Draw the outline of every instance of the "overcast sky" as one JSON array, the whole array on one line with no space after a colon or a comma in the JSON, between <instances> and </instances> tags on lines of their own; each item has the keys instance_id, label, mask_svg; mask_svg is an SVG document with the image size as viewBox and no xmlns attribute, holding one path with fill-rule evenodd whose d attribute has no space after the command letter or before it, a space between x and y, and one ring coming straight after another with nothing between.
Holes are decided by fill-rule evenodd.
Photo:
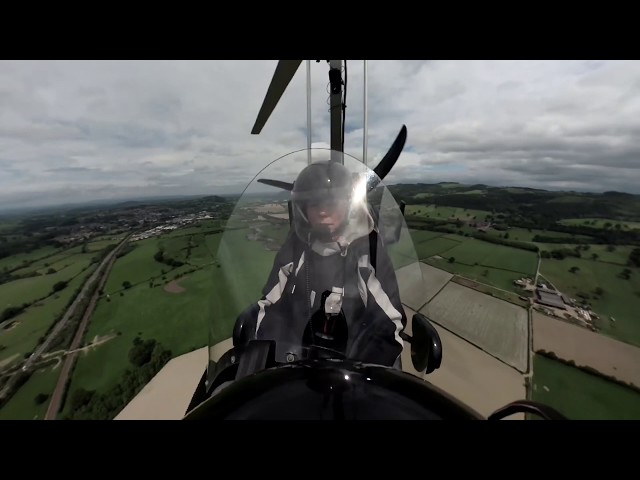
<instances>
[{"instance_id":1,"label":"overcast sky","mask_svg":"<svg viewBox=\"0 0 640 480\"><path fill-rule=\"evenodd\" d=\"M268 162L307 145L306 68L304 61L260 135L250 133L278 61L0 61L0 208L152 195L229 193L243 188ZM406 148L386 183L452 181L558 189L640 191L640 61L368 61L368 161L372 168L389 147L403 123L408 127ZM363 150L363 61L347 61L346 152L361 159ZM312 61L312 142L319 146L329 146L328 63Z\"/></svg>"}]
</instances>

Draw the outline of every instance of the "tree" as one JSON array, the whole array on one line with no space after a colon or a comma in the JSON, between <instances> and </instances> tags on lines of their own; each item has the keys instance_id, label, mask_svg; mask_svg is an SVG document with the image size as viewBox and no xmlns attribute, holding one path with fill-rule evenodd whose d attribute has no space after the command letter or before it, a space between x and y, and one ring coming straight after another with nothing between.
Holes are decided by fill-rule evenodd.
<instances>
[{"instance_id":1,"label":"tree","mask_svg":"<svg viewBox=\"0 0 640 480\"><path fill-rule=\"evenodd\" d=\"M594 261L598 259L598 254L596 253L592 253L592 258Z\"/></svg>"},{"instance_id":2,"label":"tree","mask_svg":"<svg viewBox=\"0 0 640 480\"><path fill-rule=\"evenodd\" d=\"M57 292L62 290L67 287L67 282L65 281L60 281L53 285L53 292Z\"/></svg>"},{"instance_id":3,"label":"tree","mask_svg":"<svg viewBox=\"0 0 640 480\"><path fill-rule=\"evenodd\" d=\"M454 263L455 261L455 257L449 257L449 263Z\"/></svg>"},{"instance_id":4,"label":"tree","mask_svg":"<svg viewBox=\"0 0 640 480\"><path fill-rule=\"evenodd\" d=\"M576 266L572 266L569 270L569 272L574 273L574 274L578 272L580 270L579 267Z\"/></svg>"},{"instance_id":5,"label":"tree","mask_svg":"<svg viewBox=\"0 0 640 480\"><path fill-rule=\"evenodd\" d=\"M36 405L40 405L46 401L49 397L49 395L48 394L40 393L35 396L34 401Z\"/></svg>"},{"instance_id":6,"label":"tree","mask_svg":"<svg viewBox=\"0 0 640 480\"><path fill-rule=\"evenodd\" d=\"M127 289L131 288L132 285L131 284L129 281L124 281L122 284L123 288Z\"/></svg>"}]
</instances>

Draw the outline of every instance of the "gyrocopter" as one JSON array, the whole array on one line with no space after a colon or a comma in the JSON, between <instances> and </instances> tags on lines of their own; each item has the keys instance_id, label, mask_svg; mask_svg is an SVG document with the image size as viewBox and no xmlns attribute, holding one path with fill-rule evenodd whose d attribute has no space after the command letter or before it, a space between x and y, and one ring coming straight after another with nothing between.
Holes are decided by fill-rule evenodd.
<instances>
[{"instance_id":1,"label":"gyrocopter","mask_svg":"<svg viewBox=\"0 0 640 480\"><path fill-rule=\"evenodd\" d=\"M423 420L433 419L496 420L524 412L548 419L564 419L562 415L550 407L525 399L508 404L486 417L426 379L403 370L401 352L409 347L412 366L422 376L432 373L447 359L439 334L430 320L418 312L409 318L402 298L425 290L425 280L404 216L404 202L397 203L383 181L400 157L408 134L404 124L385 156L371 169L367 166L366 65L364 70L365 90L363 157L361 161L344 152L345 102L347 83L346 60L328 60L330 111L330 149L312 149L310 133L306 148L283 156L265 166L246 187L225 224L216 255L216 274L222 280L213 295L214 310L209 326L209 361L183 419L188 420L248 419L253 420L361 420L384 419ZM280 60L251 133L259 134L303 60ZM215 354L214 338L219 340L222 332L234 342L227 352ZM307 60L307 122L310 130L310 64Z\"/></svg>"}]
</instances>

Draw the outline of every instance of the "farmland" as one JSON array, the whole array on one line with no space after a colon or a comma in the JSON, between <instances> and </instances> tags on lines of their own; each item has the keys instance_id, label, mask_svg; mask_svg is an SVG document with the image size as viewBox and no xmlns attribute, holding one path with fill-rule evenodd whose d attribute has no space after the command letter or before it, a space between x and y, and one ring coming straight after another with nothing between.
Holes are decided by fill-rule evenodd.
<instances>
[{"instance_id":1,"label":"farmland","mask_svg":"<svg viewBox=\"0 0 640 480\"><path fill-rule=\"evenodd\" d=\"M508 403L524 398L526 394L524 378L518 371L460 337L456 335L436 323L434 327L437 331L441 339L443 348L443 361L441 367L430 374L423 377L414 370L412 365L409 345L405 344L402 357L403 370L418 376L450 393L482 415L487 416ZM409 308L405 308L406 316L411 319L415 311ZM520 419L523 415L514 415L509 419Z\"/></svg>"},{"instance_id":2,"label":"farmland","mask_svg":"<svg viewBox=\"0 0 640 480\"><path fill-rule=\"evenodd\" d=\"M570 419L577 420L640 420L640 393L629 388L607 380L556 360L535 354L533 364L533 377L532 400L548 404Z\"/></svg>"},{"instance_id":3,"label":"farmland","mask_svg":"<svg viewBox=\"0 0 640 480\"><path fill-rule=\"evenodd\" d=\"M153 255L160 239L144 240L141 246L115 263L112 274L119 281L135 268L137 283L106 300L102 297L94 315L86 338L120 332L120 336L79 358L71 381L70 395L80 388L104 393L119 382L125 370L130 367L128 353L135 338L154 339L177 356L206 345L209 339L215 342L229 337L237 314L251 303L257 301L272 264L275 253L255 248L256 242L247 241L248 229L229 231L225 234L223 252L232 249L234 257L221 258L223 266L232 266L230 272L236 272L233 278L224 278L225 270L214 264L211 258L209 264L178 278L173 289L167 285L175 275L175 270L163 281L158 278ZM221 234L207 236L203 241L212 248L220 241ZM152 277L143 278L145 274L156 275L153 288L149 285ZM187 244L190 236L172 237ZM64 413L69 413L66 405ZM217 320L210 324L212 318Z\"/></svg>"},{"instance_id":4,"label":"farmland","mask_svg":"<svg viewBox=\"0 0 640 480\"><path fill-rule=\"evenodd\" d=\"M451 183L420 187L398 187L398 198L410 199L405 212L412 226L411 235L420 264L411 265L413 248L406 237L389 249L397 274L406 305L420 310L433 320L445 344L445 364L430 377L435 383L478 406L484 414L525 394L522 373L527 371L529 334L526 308L534 291L525 292L513 282L524 277L534 279L540 265L540 280L589 305L601 317L594 321L599 334L555 319L541 327L538 313L533 314L533 345L539 351L554 351L557 355L625 381L636 382L633 368L636 351L626 343L640 345L640 325L634 315L640 303L640 269L629 263L636 241L633 230L640 222L632 216L633 207L611 195L602 201L613 211L621 212L618 219L600 219L587 208L600 208L583 194L554 194L518 188L499 189ZM218 218L195 219L204 208L198 199L188 218L178 216L169 206L128 206L112 216L92 213L90 225L101 227L89 240L71 241L91 228L67 219L49 226L65 245L33 244L37 247L0 258L0 270L21 277L0 284L1 306L31 304L0 332L0 363L20 363L46 333L91 270L94 258L121 239L128 228L146 231L114 265L89 326L86 338L115 334L114 338L79 356L71 381L70 396L84 389L104 394L122 382L125 370L133 368L129 356L136 339L158 341L174 357L216 341L228 338L237 313L259 297L277 248L289 227L267 217L269 211L286 212L284 205L261 208L257 205L236 205L235 230L217 233L231 207L213 198L210 213L225 212ZM0 412L5 417L32 418L43 411L33 398L49 389L51 370L37 371ZM534 367L535 395L553 394L549 401L564 403L554 398L563 387L580 393L578 383L590 384L592 379L568 372L566 386L554 374L570 366L550 367L536 357ZM615 418L614 405L626 405L627 400L614 400L610 406L591 386L584 386L592 400L579 415ZM15 248L30 238L20 221L0 224L0 236ZM53 284L67 280L66 288L52 294ZM620 412L633 416L633 411L622 406ZM154 225L165 225L164 230L152 232ZM423 285L415 282L419 267ZM220 245L223 258L214 258ZM579 343L592 346L588 350L578 348ZM573 328L571 335L560 330L566 327ZM577 211L590 217L577 219ZM31 234L40 226L34 220ZM481 374L479 364L489 369ZM69 413L69 401L62 416Z\"/></svg>"},{"instance_id":5,"label":"farmland","mask_svg":"<svg viewBox=\"0 0 640 480\"><path fill-rule=\"evenodd\" d=\"M66 249L42 259L40 252L32 257L41 259L12 273L31 276L0 284L0 309L4 310L11 307L24 307L21 312L4 322L4 328L0 332L0 361L5 367L20 361L37 346L56 320L61 317L79 289L94 270L96 265L96 255L101 252L98 247L104 240L87 243L86 253L81 253L84 249L80 246Z\"/></svg>"},{"instance_id":6,"label":"farmland","mask_svg":"<svg viewBox=\"0 0 640 480\"><path fill-rule=\"evenodd\" d=\"M27 381L0 411L0 420L22 420L43 419L48 404L47 400L54 388L59 374L59 369L48 366L33 373Z\"/></svg>"},{"instance_id":7,"label":"farmland","mask_svg":"<svg viewBox=\"0 0 640 480\"><path fill-rule=\"evenodd\" d=\"M640 371L638 367L640 363L640 348L634 346L563 321L548 317L537 312L533 312L533 347L535 351L542 351L552 353L559 358L568 361L574 361L576 365L592 368L619 381L640 387Z\"/></svg>"},{"instance_id":8,"label":"farmland","mask_svg":"<svg viewBox=\"0 0 640 480\"><path fill-rule=\"evenodd\" d=\"M600 315L597 325L602 332L610 336L640 347L640 323L637 316L638 306L640 299L640 268L630 268L631 274L628 280L620 277L624 267L590 260L573 258L567 258L563 260L545 259L542 264L541 272L554 286L574 298L590 304L593 311ZM574 267L579 268L574 274L569 270Z\"/></svg>"},{"instance_id":9,"label":"farmland","mask_svg":"<svg viewBox=\"0 0 640 480\"><path fill-rule=\"evenodd\" d=\"M446 287L420 311L429 318L499 359L523 372L527 369L528 336L527 313L525 309L489 296L455 283L448 283Z\"/></svg>"}]
</instances>

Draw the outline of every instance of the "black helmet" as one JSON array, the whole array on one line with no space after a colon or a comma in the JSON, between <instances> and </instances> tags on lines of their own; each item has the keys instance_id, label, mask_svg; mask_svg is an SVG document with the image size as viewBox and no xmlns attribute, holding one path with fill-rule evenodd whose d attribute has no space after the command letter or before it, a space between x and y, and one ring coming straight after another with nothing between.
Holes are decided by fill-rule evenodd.
<instances>
[{"instance_id":1,"label":"black helmet","mask_svg":"<svg viewBox=\"0 0 640 480\"><path fill-rule=\"evenodd\" d=\"M344 228L349 211L353 192L353 178L351 173L343 164L333 161L319 161L309 165L302 170L294 182L291 196L292 202L293 222L295 230L300 239L306 242L311 241L315 238L324 241L328 240L328 232L320 229L312 229L307 216L307 207L311 204L321 204L335 202L344 203L346 209L345 222L339 226L338 231Z\"/></svg>"}]
</instances>

